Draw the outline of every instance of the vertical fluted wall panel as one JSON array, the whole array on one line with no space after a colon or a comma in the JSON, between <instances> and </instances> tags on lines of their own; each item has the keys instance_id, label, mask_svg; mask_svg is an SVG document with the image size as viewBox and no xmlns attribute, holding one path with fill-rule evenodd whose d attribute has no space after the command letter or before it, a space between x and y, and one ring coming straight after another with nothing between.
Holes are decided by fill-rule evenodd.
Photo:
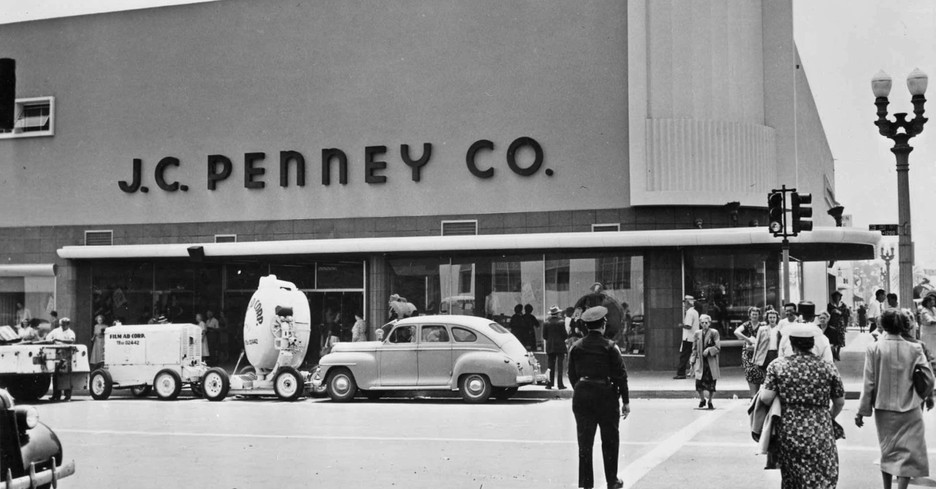
<instances>
[{"instance_id":1,"label":"vertical fluted wall panel","mask_svg":"<svg viewBox=\"0 0 936 489\"><path fill-rule=\"evenodd\" d=\"M648 174L646 191L655 192L684 191L698 191L767 192L774 184L775 167L776 163L774 133L772 128L751 124L725 121L680 119L648 119L646 128L648 156L647 167Z\"/></svg>"}]
</instances>

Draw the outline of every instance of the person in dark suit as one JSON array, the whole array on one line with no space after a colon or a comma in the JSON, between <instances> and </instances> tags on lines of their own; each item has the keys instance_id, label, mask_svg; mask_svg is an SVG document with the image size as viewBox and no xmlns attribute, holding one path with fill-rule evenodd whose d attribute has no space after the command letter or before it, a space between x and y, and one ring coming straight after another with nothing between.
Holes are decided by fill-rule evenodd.
<instances>
[{"instance_id":1,"label":"person in dark suit","mask_svg":"<svg viewBox=\"0 0 936 489\"><path fill-rule=\"evenodd\" d=\"M565 322L560 308L554 305L550 308L548 318L544 321L543 336L547 358L547 367L550 371L549 382L546 386L546 389L551 389L555 383L556 376L558 378L558 389L565 389L563 378L564 373L563 371L564 361L566 354L566 339L568 335L565 328Z\"/></svg>"},{"instance_id":2,"label":"person in dark suit","mask_svg":"<svg viewBox=\"0 0 936 489\"><path fill-rule=\"evenodd\" d=\"M581 318L588 330L588 335L572 344L569 354L569 378L574 388L572 407L576 421L579 456L579 487L594 488L593 462L593 447L596 428L601 430L603 464L608 488L623 488L623 481L617 477L619 446L619 416L626 419L630 412L627 375L620 349L611 340L604 338L608 310L601 305L583 311ZM620 397L622 406L617 402Z\"/></svg>"}]
</instances>

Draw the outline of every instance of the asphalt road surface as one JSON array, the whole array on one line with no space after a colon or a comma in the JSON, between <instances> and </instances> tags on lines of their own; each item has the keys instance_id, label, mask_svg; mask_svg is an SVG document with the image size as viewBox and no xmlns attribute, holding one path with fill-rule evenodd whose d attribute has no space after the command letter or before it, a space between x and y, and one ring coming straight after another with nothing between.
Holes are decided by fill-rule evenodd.
<instances>
[{"instance_id":1,"label":"asphalt road surface","mask_svg":"<svg viewBox=\"0 0 936 489\"><path fill-rule=\"evenodd\" d=\"M64 488L375 488L575 488L577 483L575 427L569 399L508 401L469 406L456 399L387 399L339 404L321 398L288 403L270 399L227 399L217 404L196 398L166 402L150 399L115 398L102 402L80 397L69 403L37 403L41 420L52 426L64 444L65 458L76 460L77 474L61 482ZM715 411L695 410L695 400L633 400L631 417L622 423L622 447L619 473L628 488L753 488L781 486L779 471L764 471L765 456L757 455L747 427L746 400L715 399ZM846 440L839 441L840 488L880 488L876 434L872 418L860 431L852 421L858 401L848 401L839 421L846 429ZM931 465L934 471L936 413L925 413ZM596 487L603 487L600 457L595 458ZM934 480L918 478L911 487L936 487Z\"/></svg>"}]
</instances>

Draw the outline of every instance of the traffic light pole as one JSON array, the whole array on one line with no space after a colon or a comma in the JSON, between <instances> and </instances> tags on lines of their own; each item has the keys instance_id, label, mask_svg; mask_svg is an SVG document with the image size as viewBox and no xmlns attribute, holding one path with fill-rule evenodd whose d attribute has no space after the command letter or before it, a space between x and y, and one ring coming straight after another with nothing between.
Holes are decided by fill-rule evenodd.
<instances>
[{"instance_id":1,"label":"traffic light pole","mask_svg":"<svg viewBox=\"0 0 936 489\"><path fill-rule=\"evenodd\" d=\"M783 302L781 303L781 307L790 302L790 287L789 252L789 241L785 236L782 241L782 250L783 272Z\"/></svg>"},{"instance_id":2,"label":"traffic light pole","mask_svg":"<svg viewBox=\"0 0 936 489\"><path fill-rule=\"evenodd\" d=\"M803 231L811 231L814 226L809 218L813 215L811 205L812 199L811 194L805 193L798 193L796 189L789 189L784 185L779 189L773 189L768 195L768 228L773 236L782 238L783 284L783 304L789 303L791 298L790 287L790 275L789 260L790 244L788 238L792 236L796 236ZM788 208L786 204L786 193L791 193L792 206ZM788 218L788 210L791 214Z\"/></svg>"}]
</instances>

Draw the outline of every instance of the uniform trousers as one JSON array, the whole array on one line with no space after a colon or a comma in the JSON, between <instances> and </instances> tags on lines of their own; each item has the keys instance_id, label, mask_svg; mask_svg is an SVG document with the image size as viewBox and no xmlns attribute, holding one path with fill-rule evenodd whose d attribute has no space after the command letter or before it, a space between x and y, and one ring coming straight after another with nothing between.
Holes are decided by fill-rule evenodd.
<instances>
[{"instance_id":1,"label":"uniform trousers","mask_svg":"<svg viewBox=\"0 0 936 489\"><path fill-rule=\"evenodd\" d=\"M602 453L605 477L609 487L616 483L619 451L619 412L618 393L610 382L599 382L582 379L574 386L572 409L576 420L579 455L579 487L594 488L593 461L593 448L596 429L601 429Z\"/></svg>"}]
</instances>

